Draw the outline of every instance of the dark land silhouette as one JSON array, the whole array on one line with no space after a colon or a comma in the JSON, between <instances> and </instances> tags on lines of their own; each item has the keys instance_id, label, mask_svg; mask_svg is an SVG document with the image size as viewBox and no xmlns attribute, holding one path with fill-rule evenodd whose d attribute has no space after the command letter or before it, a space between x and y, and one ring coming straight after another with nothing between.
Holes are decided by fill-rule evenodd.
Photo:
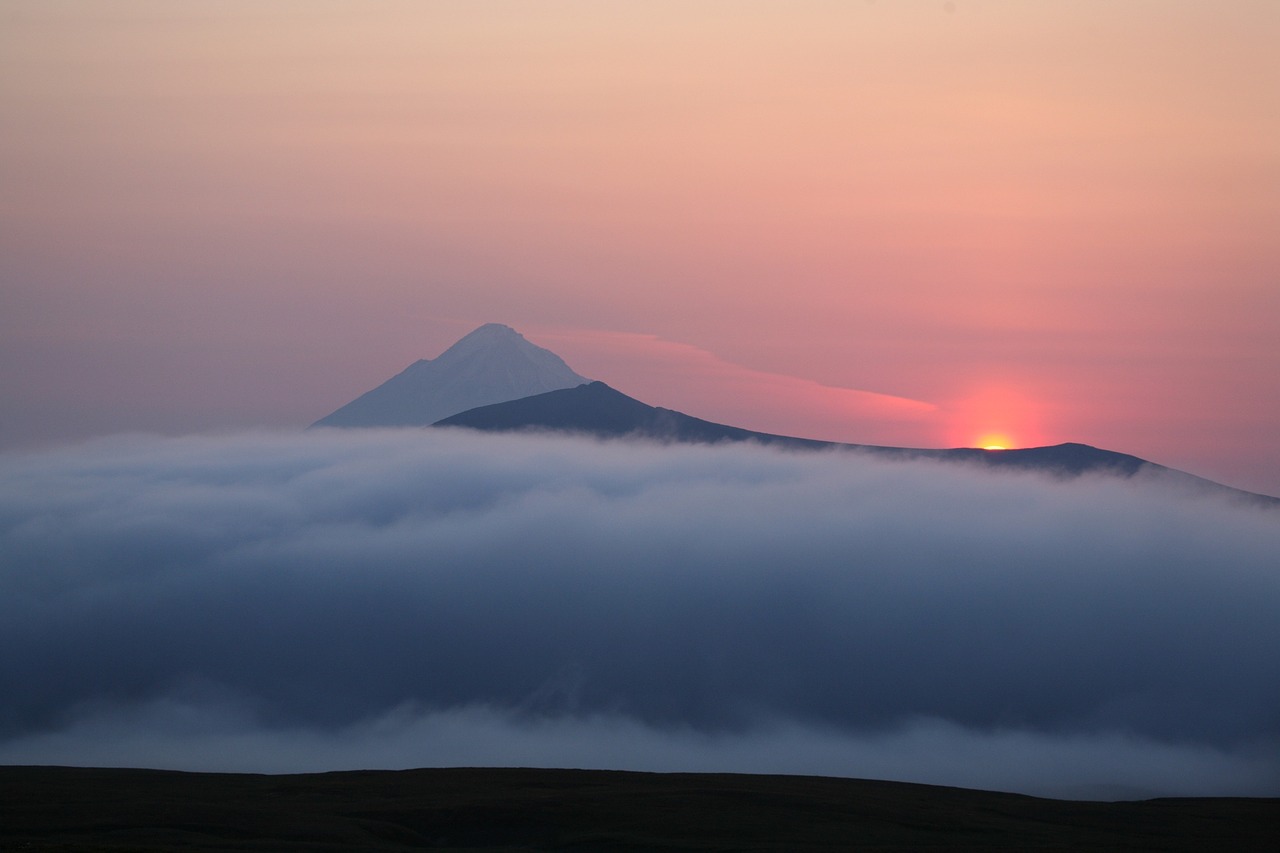
<instances>
[{"instance_id":1,"label":"dark land silhouette","mask_svg":"<svg viewBox=\"0 0 1280 853\"><path fill-rule=\"evenodd\" d=\"M1209 798L1108 802L1067 801L915 784L820 777L518 769L442 769L347 772L282 776L46 767L0 767L0 850L89 852L94 851L261 851L327 853L346 851L688 851L1127 850L1273 850L1280 837L1280 799Z\"/></svg>"},{"instance_id":2,"label":"dark land silhouette","mask_svg":"<svg viewBox=\"0 0 1280 853\"><path fill-rule=\"evenodd\" d=\"M434 426L459 427L498 432L531 431L560 432L608 439L631 438L683 443L749 442L800 450L855 450L890 459L928 459L979 464L997 469L1032 470L1064 477L1097 474L1131 477L1142 472L1165 477L1172 483L1204 489L1255 502L1280 505L1280 499L1238 490L1130 455L1077 443L1066 443L1052 446L999 450L972 448L933 449L851 444L769 434L703 420L680 412L646 404L597 381L570 388L480 407L440 420Z\"/></svg>"}]
</instances>

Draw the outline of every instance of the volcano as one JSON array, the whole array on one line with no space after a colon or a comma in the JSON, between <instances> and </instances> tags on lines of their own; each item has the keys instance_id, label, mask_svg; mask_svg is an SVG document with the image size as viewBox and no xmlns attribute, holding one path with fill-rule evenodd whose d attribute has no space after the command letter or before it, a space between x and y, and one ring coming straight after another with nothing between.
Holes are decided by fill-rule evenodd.
<instances>
[{"instance_id":1,"label":"volcano","mask_svg":"<svg viewBox=\"0 0 1280 853\"><path fill-rule=\"evenodd\" d=\"M312 427L379 427L428 426L439 420L470 409L578 386L590 381L576 373L555 353L531 343L509 326L490 322L464 336L435 359L420 359L395 376L314 423Z\"/></svg>"}]
</instances>

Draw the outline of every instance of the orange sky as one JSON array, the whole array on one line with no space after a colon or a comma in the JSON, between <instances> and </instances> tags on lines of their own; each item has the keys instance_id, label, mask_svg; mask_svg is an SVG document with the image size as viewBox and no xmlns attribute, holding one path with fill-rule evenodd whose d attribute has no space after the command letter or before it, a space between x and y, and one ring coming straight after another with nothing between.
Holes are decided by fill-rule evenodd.
<instances>
[{"instance_id":1,"label":"orange sky","mask_svg":"<svg viewBox=\"0 0 1280 853\"><path fill-rule=\"evenodd\" d=\"M335 2L77 2L0 0L0 401L0 444L10 447L119 429L184 430L309 422L484 321L506 322L563 354L575 368L653 403L755 427L857 441L939 446L974 443L995 432L1021 444L1077 440L1121 450L1248 488L1280 494L1280 144L1280 5L1269 0L782 2Z\"/></svg>"}]
</instances>

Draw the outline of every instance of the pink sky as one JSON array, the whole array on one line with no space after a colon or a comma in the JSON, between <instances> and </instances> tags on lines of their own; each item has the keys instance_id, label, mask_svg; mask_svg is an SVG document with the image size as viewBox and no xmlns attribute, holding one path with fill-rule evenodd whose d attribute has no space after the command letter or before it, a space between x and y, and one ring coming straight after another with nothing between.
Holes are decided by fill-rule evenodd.
<instances>
[{"instance_id":1,"label":"pink sky","mask_svg":"<svg viewBox=\"0 0 1280 853\"><path fill-rule=\"evenodd\" d=\"M0 447L20 447L132 428L165 432L307 424L484 321L506 322L563 355L574 368L652 403L754 428L853 441L931 446L975 444L996 433L1019 445L1076 440L1134 454L1242 487L1280 495L1280 51L1280 5L1268 0L749 2L337 2L65 2L0 0Z\"/></svg>"}]
</instances>

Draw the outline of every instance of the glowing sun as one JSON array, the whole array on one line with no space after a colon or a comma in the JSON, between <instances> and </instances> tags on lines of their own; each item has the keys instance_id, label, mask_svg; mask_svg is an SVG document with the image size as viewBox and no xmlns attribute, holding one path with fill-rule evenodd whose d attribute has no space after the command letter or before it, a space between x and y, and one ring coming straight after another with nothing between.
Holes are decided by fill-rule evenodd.
<instances>
[{"instance_id":1,"label":"glowing sun","mask_svg":"<svg viewBox=\"0 0 1280 853\"><path fill-rule=\"evenodd\" d=\"M1033 399L1014 388L997 385L990 385L974 391L971 396L958 399L949 406L952 425L949 431L953 445L989 451L1002 451L1035 446L1036 442L1043 439L1043 433L1039 425L1042 406Z\"/></svg>"},{"instance_id":2,"label":"glowing sun","mask_svg":"<svg viewBox=\"0 0 1280 853\"><path fill-rule=\"evenodd\" d=\"M991 451L1008 449L1013 446L1012 440L1006 435L1002 434L990 433L982 436L975 444L978 448Z\"/></svg>"}]
</instances>

